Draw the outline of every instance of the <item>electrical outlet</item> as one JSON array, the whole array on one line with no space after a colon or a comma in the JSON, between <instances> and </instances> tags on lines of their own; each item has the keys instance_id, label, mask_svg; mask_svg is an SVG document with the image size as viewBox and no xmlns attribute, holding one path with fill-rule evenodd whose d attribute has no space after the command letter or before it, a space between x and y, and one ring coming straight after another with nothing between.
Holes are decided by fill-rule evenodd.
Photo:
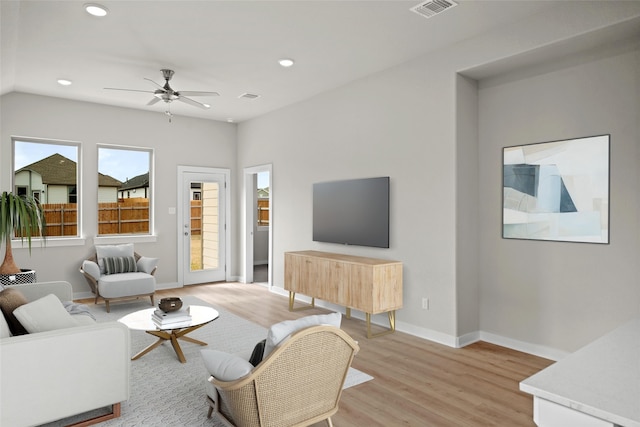
<instances>
[{"instance_id":1,"label":"electrical outlet","mask_svg":"<svg viewBox=\"0 0 640 427\"><path fill-rule=\"evenodd\" d=\"M429 298L425 297L423 297L422 300L422 308L426 310L429 310Z\"/></svg>"}]
</instances>

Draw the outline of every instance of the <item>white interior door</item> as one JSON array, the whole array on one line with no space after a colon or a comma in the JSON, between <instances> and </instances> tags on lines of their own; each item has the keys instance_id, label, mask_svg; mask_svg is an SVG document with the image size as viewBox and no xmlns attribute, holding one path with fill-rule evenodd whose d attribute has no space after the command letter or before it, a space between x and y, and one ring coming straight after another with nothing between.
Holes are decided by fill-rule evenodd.
<instances>
[{"instance_id":1,"label":"white interior door","mask_svg":"<svg viewBox=\"0 0 640 427\"><path fill-rule=\"evenodd\" d=\"M227 248L226 217L227 207L227 174L202 170L194 171L183 170L179 171L181 189L182 213L179 217L179 234L182 281L184 285L222 281L226 280Z\"/></svg>"}]
</instances>

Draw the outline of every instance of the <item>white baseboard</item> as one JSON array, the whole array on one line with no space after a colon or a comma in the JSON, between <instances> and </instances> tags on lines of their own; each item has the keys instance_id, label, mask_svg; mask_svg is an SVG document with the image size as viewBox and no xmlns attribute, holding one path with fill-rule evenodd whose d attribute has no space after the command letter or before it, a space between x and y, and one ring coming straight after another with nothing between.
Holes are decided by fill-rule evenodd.
<instances>
[{"instance_id":1,"label":"white baseboard","mask_svg":"<svg viewBox=\"0 0 640 427\"><path fill-rule=\"evenodd\" d=\"M477 331L457 337L437 331L402 322L396 320L396 330L402 332L424 339L455 348L461 348L481 340L482 341L552 360L556 361L565 357L570 354L564 351L545 346L530 343L482 331ZM316 300L316 306L343 313L347 312L344 307L322 301ZM375 324L383 327L388 326L388 317L384 314L373 315L371 321ZM288 296L288 291L278 287L271 287L270 291L279 295ZM311 298L304 295L296 295L296 300L303 304L310 304ZM364 313L352 311L352 317L365 320Z\"/></svg>"},{"instance_id":2,"label":"white baseboard","mask_svg":"<svg viewBox=\"0 0 640 427\"><path fill-rule=\"evenodd\" d=\"M560 360L570 354L569 352L537 344L522 341L510 338L487 332L481 331L479 333L480 340L505 347L555 361Z\"/></svg>"}]
</instances>

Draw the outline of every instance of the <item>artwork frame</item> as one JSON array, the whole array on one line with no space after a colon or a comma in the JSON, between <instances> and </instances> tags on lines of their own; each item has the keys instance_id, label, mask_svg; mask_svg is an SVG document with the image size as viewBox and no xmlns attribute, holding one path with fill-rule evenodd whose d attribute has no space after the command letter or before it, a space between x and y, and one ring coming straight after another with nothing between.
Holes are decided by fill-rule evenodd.
<instances>
[{"instance_id":1,"label":"artwork frame","mask_svg":"<svg viewBox=\"0 0 640 427\"><path fill-rule=\"evenodd\" d=\"M610 244L610 134L599 135L504 147L502 151L502 203L502 239L512 239L583 243Z\"/></svg>"}]
</instances>

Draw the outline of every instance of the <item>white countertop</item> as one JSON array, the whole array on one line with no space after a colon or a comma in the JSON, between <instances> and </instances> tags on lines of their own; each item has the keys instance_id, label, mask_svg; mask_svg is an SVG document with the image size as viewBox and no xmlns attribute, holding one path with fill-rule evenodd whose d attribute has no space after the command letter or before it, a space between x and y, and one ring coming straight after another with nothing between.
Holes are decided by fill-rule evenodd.
<instances>
[{"instance_id":1,"label":"white countertop","mask_svg":"<svg viewBox=\"0 0 640 427\"><path fill-rule=\"evenodd\" d=\"M625 427L640 427L640 318L625 324L520 383L520 389L535 396Z\"/></svg>"}]
</instances>

